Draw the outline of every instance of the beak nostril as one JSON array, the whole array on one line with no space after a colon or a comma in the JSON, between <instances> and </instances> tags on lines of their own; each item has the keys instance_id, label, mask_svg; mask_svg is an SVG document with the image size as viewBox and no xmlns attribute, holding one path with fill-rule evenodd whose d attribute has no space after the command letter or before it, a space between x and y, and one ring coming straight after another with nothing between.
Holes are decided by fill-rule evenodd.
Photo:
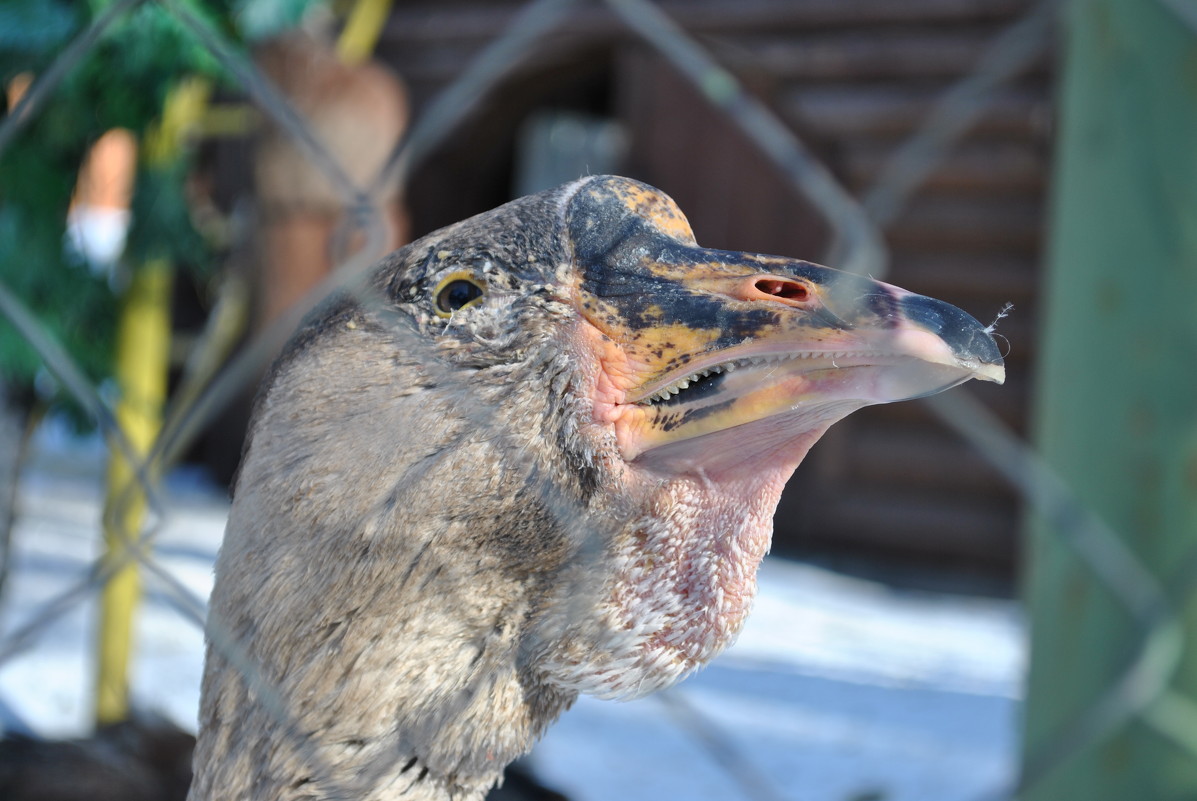
<instances>
[{"instance_id":1,"label":"beak nostril","mask_svg":"<svg viewBox=\"0 0 1197 801\"><path fill-rule=\"evenodd\" d=\"M807 286L800 282L774 278L762 278L755 281L755 288L766 295L793 301L802 302L809 300L810 292Z\"/></svg>"}]
</instances>

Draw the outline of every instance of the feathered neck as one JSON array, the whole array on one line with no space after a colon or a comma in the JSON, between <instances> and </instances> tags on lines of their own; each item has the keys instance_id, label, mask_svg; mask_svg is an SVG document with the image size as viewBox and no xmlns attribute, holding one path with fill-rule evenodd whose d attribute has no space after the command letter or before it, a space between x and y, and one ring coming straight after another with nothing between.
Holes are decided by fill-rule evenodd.
<instances>
[{"instance_id":1,"label":"feathered neck","mask_svg":"<svg viewBox=\"0 0 1197 801\"><path fill-rule=\"evenodd\" d=\"M360 309L348 308L322 319L320 330L283 361L258 406L217 568L192 800L336 798L431 801L479 799L580 692L627 698L668 685L706 661L731 642L751 603L757 566L769 544L771 511L789 470L762 473L751 487L694 476L629 475L609 437L592 429L571 354L548 348L502 373L456 368L422 354L406 355L401 336Z\"/></svg>"},{"instance_id":2,"label":"feathered neck","mask_svg":"<svg viewBox=\"0 0 1197 801\"><path fill-rule=\"evenodd\" d=\"M546 476L567 475L554 442L561 434L543 389L551 374L536 381L489 384L466 375L454 390L445 365L405 357L398 336L353 309L322 321L318 347L305 346L285 359L259 404L217 566L192 800L242 798L468 799L480 797L573 699L574 693L550 686L530 661L527 622L539 616L553 582L573 548L560 532L557 503L581 504L576 477L542 493ZM471 419L462 391L477 393L498 426L488 432ZM502 425L505 416L544 421L538 430Z\"/></svg>"}]
</instances>

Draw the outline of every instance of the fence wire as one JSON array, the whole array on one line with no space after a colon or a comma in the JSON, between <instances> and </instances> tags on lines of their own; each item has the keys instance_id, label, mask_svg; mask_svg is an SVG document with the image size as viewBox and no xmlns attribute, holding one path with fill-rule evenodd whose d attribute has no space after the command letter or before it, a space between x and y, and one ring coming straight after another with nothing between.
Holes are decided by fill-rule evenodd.
<instances>
[{"instance_id":1,"label":"fence wire","mask_svg":"<svg viewBox=\"0 0 1197 801\"><path fill-rule=\"evenodd\" d=\"M213 650L240 673L295 754L329 797L351 798L401 777L392 755L382 754L358 764L354 778L336 774L317 740L295 719L286 684L237 636L232 621L222 620L155 559L151 542L173 512L154 481L265 367L306 313L334 294L347 293L385 324L405 349L440 369L464 425L449 442L401 475L395 490L419 490L429 470L458 444L484 431L497 438L508 436L492 422L495 397L481 397L469 380L393 309L370 281L369 269L381 254L385 233L377 200L392 183L406 184L415 166L464 121L535 47L588 3L577 0L535 0L524 5L507 26L433 102L396 147L372 183L358 187L291 104L236 44L182 0L155 0L200 42L262 111L295 143L335 188L347 213L344 225L366 233L353 253L342 254L330 276L241 350L193 398L172 408L148 457L138 459L101 392L8 287L0 283L0 312L38 352L45 366L93 418L110 447L135 465L136 486L149 498L152 516L126 554L159 579L183 616L205 629ZM649 0L603 0L601 4L637 38L661 55L756 146L825 219L832 233L827 263L877 277L885 272L887 253L882 233L1001 87L1039 58L1053 37L1060 1L1043 0L992 40L972 71L945 91L922 123L894 153L862 200L854 197L816 156L697 41ZM977 447L1026 500L1052 522L1051 530L1084 562L1136 620L1142 635L1119 680L1036 753L1029 754L1016 787L994 789L993 799L1019 796L1068 760L1134 719L1141 721L1197 756L1197 702L1179 697L1168 685L1179 663L1186 635L1172 599L1187 597L1197 583L1197 559L1173 587L1164 587L1099 519L1083 507L1037 454L964 390L928 400L937 417ZM77 35L0 123L0 156L41 109L62 81L111 27L148 0L119 0ZM23 654L54 621L95 595L121 565L100 557L77 583L44 603L28 620L0 641L0 665ZM694 730L747 797L762 801L780 796L712 725L677 698L667 698L668 707ZM512 471L525 476L545 513L560 521L592 520L539 471L535 456L513 439L504 443ZM618 521L596 522L577 534L581 557L594 556ZM596 588L582 581L573 603L594 604ZM1193 14L1179 0L1160 0L1188 20Z\"/></svg>"}]
</instances>

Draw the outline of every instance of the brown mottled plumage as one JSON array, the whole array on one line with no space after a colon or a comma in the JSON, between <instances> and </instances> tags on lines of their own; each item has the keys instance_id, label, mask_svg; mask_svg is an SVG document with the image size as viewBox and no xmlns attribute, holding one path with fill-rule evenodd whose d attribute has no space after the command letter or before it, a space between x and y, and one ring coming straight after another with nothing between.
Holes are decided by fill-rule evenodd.
<instances>
[{"instance_id":1,"label":"brown mottled plumage","mask_svg":"<svg viewBox=\"0 0 1197 801\"><path fill-rule=\"evenodd\" d=\"M1001 357L979 323L946 304L797 260L699 249L673 201L648 186L607 175L520 200L433 234L391 255L375 269L367 293L333 304L310 321L283 355L260 399L238 481L211 607L213 636L238 642L245 664L232 664L217 646L208 651L192 799L478 799L580 692L631 698L670 684L718 654L736 635L752 600L757 565L768 547L773 511L785 480L825 428L859 406L925 394L974 377L1001 380ZM247 663L262 686L243 678Z\"/></svg>"}]
</instances>

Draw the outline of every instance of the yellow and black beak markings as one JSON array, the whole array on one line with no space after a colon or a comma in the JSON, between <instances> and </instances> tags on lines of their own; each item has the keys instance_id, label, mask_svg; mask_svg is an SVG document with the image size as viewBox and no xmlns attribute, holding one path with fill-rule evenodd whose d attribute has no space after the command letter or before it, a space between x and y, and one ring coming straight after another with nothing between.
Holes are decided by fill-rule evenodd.
<instances>
[{"instance_id":1,"label":"yellow and black beak markings","mask_svg":"<svg viewBox=\"0 0 1197 801\"><path fill-rule=\"evenodd\" d=\"M798 404L853 399L862 405L927 394L973 377L1001 381L1003 361L996 345L980 322L949 304L876 281L799 260L700 248L673 202L659 191L624 178L593 179L574 195L567 211L567 227L579 276L577 301L582 317L619 351L621 368L616 379L625 403L643 407L643 427L692 436L783 412Z\"/></svg>"}]
</instances>

